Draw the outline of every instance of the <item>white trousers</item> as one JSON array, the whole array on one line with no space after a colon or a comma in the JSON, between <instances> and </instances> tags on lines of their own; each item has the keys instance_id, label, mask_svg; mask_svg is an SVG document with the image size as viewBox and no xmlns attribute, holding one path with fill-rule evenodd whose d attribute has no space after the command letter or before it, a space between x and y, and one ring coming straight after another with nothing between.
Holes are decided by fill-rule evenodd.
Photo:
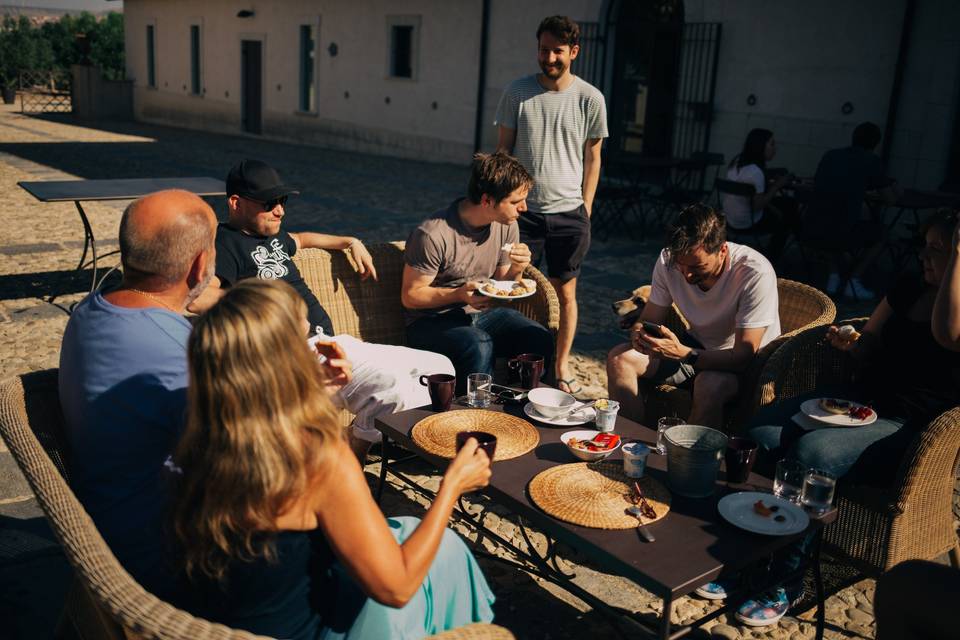
<instances>
[{"instance_id":1,"label":"white trousers","mask_svg":"<svg viewBox=\"0 0 960 640\"><path fill-rule=\"evenodd\" d=\"M421 375L440 373L455 375L454 367L447 357L436 353L399 346L367 343L349 335L343 334L334 337L322 336L311 338L311 342L319 339L335 342L341 346L352 366L353 379L334 396L335 402L355 415L352 429L355 437L371 442L380 442L381 435L374 425L375 417L425 405L430 403L427 387L420 384L419 379Z\"/></svg>"}]
</instances>

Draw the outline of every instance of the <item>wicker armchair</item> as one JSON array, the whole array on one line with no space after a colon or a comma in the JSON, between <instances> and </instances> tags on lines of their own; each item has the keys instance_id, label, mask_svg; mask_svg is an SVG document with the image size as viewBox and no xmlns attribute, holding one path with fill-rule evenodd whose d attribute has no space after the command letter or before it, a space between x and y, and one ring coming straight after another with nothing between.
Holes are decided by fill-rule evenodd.
<instances>
[{"instance_id":1,"label":"wicker armchair","mask_svg":"<svg viewBox=\"0 0 960 640\"><path fill-rule=\"evenodd\" d=\"M913 559L931 560L949 551L952 565L960 567L960 550L951 507L957 468L960 457L960 406L937 417L913 439L900 462L892 485L885 489L839 483L837 499L839 517L834 524L826 528L824 541L829 549L847 558L851 564L870 575L878 575L904 560ZM760 375L761 404L766 405L808 393L819 387L849 382L855 370L851 357L825 344L823 329L813 328L802 332L771 356ZM843 322L862 328L865 318Z\"/></svg>"},{"instance_id":2,"label":"wicker armchair","mask_svg":"<svg viewBox=\"0 0 960 640\"><path fill-rule=\"evenodd\" d=\"M400 292L404 262L403 258L404 242L393 242L367 245L377 270L379 281L362 281L353 268L352 259L344 252L334 252L318 249L304 249L293 257L307 285L317 296L330 316L336 333L347 334L372 343L403 345L407 341ZM555 335L559 325L559 304L555 291L547 278L536 268L528 267L524 275L536 281L538 291L532 296L507 304L546 327ZM348 424L353 416L343 410L340 415L342 425Z\"/></svg>"},{"instance_id":3,"label":"wicker armchair","mask_svg":"<svg viewBox=\"0 0 960 640\"><path fill-rule=\"evenodd\" d=\"M0 386L0 434L24 474L75 572L75 576L57 633L58 637L113 640L137 638L171 640L243 640L263 637L205 621L180 610L148 593L123 569L106 544L89 516L72 492L62 474L64 468L61 443L62 426L57 383L57 369L21 375ZM443 639L502 640L514 637L505 628L478 623L440 634Z\"/></svg>"},{"instance_id":4,"label":"wicker armchair","mask_svg":"<svg viewBox=\"0 0 960 640\"><path fill-rule=\"evenodd\" d=\"M815 288L798 282L780 278L778 284L779 313L782 334L759 350L750 366L741 376L742 387L739 399L726 410L726 423L734 430L739 429L760 406L760 390L757 383L760 372L770 356L795 335L807 328L829 324L836 318L836 307L830 298ZM693 398L688 391L665 384L648 384L646 395L646 424L653 424L663 415L688 416ZM685 332L690 326L674 304L665 324L678 335ZM640 295L646 299L649 294L649 287L642 287Z\"/></svg>"}]
</instances>

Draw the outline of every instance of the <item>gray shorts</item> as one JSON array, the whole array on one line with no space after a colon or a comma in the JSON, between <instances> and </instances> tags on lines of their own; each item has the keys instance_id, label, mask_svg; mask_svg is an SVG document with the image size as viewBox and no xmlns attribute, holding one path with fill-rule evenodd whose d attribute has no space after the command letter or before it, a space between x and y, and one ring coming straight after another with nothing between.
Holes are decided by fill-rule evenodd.
<instances>
[{"instance_id":1,"label":"gray shorts","mask_svg":"<svg viewBox=\"0 0 960 640\"><path fill-rule=\"evenodd\" d=\"M665 359L660 359L657 370L650 380L656 383L667 384L679 388L683 388L692 386L692 382L697 373L692 365L677 360ZM685 345L700 350L704 347L694 338L687 333L681 342Z\"/></svg>"}]
</instances>

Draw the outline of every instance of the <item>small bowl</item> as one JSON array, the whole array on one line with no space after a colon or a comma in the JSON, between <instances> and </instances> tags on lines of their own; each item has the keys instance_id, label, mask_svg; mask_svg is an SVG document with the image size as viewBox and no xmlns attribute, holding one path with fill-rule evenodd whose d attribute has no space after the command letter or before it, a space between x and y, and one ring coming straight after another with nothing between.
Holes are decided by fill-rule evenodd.
<instances>
[{"instance_id":1,"label":"small bowl","mask_svg":"<svg viewBox=\"0 0 960 640\"><path fill-rule=\"evenodd\" d=\"M595 430L576 430L567 432L561 435L561 440L572 454L579 459L585 461L590 462L602 460L609 456L621 446L621 442L619 442L613 447L604 451L589 451L571 447L568 443L570 438L576 438L579 440L591 440L602 432Z\"/></svg>"},{"instance_id":2,"label":"small bowl","mask_svg":"<svg viewBox=\"0 0 960 640\"><path fill-rule=\"evenodd\" d=\"M568 413L577 401L573 395L564 392L557 389L547 388L536 388L528 391L528 398L538 412L545 417L552 418L558 417Z\"/></svg>"}]
</instances>

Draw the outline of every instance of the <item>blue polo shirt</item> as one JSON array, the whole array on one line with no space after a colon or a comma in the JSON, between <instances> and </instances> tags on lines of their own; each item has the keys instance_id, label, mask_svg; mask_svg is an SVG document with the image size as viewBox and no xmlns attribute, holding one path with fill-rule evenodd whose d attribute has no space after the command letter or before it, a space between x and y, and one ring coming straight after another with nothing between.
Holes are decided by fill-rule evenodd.
<instances>
[{"instance_id":1,"label":"blue polo shirt","mask_svg":"<svg viewBox=\"0 0 960 640\"><path fill-rule=\"evenodd\" d=\"M191 326L185 318L167 310L155 308L134 309L112 305L97 292L80 303L71 316L63 336L59 374L59 393L65 421L71 486L122 565L146 588L162 598L173 589L173 574L166 554L164 528L168 493L163 464L175 446L184 426L188 378L186 349Z\"/></svg>"}]
</instances>

